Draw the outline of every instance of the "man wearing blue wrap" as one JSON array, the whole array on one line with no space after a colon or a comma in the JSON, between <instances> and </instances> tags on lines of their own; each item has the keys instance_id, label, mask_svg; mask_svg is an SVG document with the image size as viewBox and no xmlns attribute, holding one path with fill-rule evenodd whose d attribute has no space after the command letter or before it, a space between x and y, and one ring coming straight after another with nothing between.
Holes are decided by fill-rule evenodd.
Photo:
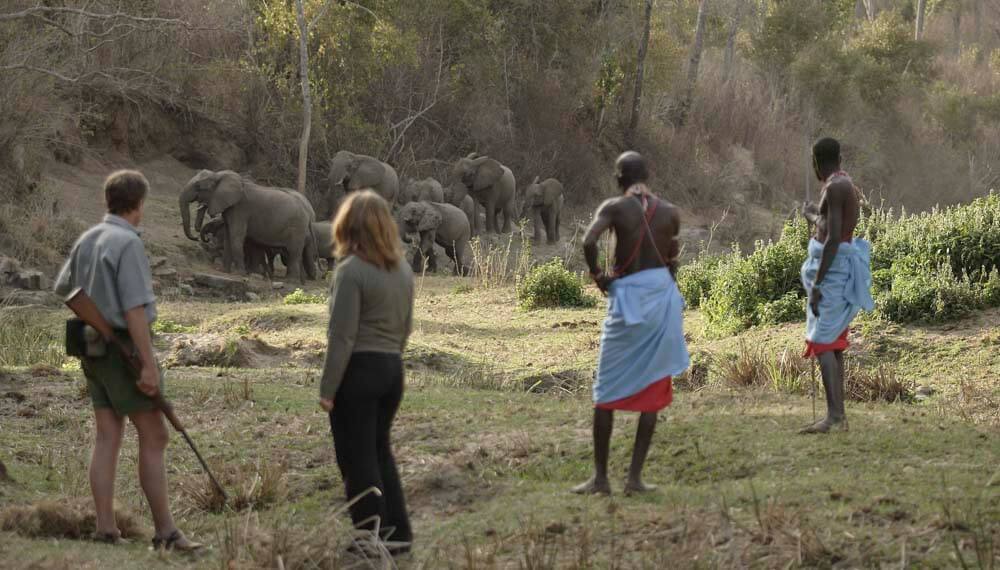
<instances>
[{"instance_id":1,"label":"man wearing blue wrap","mask_svg":"<svg viewBox=\"0 0 1000 570\"><path fill-rule=\"evenodd\" d=\"M679 252L679 216L676 208L652 194L647 186L648 170L645 159L636 152L625 152L616 161L616 179L622 195L604 202L599 208L584 240L584 255L594 281L609 298L608 315L603 326L598 364L593 391L595 405L593 431L595 454L595 473L590 480L574 488L574 492L585 494L610 494L607 467L614 410L640 412L632 459L625 487L626 494L645 492L655 488L643 483L641 474L657 421L657 413L672 402L672 377L684 371L689 363L682 323L683 300L674 280ZM598 240L608 230L614 232L616 239L614 270L606 274L598 265Z\"/></svg>"},{"instance_id":2,"label":"man wearing blue wrap","mask_svg":"<svg viewBox=\"0 0 1000 570\"><path fill-rule=\"evenodd\" d=\"M801 279L808 296L805 357L816 357L820 365L828 410L825 418L801 430L803 434L826 433L832 430L846 430L848 425L844 406L844 367L843 352L849 345L847 338L850 324L862 309L871 310L875 306L871 294L870 245L867 241L853 236L860 214L860 198L851 178L841 168L840 144L832 138L822 138L813 147L814 170L823 185L819 206L807 202L803 207L804 216L815 226L815 233L808 246L808 256L802 267Z\"/></svg>"}]
</instances>

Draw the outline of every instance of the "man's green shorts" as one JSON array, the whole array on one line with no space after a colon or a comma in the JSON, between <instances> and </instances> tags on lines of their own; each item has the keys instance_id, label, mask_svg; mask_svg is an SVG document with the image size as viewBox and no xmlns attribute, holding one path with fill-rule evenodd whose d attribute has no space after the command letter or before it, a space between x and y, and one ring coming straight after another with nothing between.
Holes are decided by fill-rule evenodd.
<instances>
[{"instance_id":1,"label":"man's green shorts","mask_svg":"<svg viewBox=\"0 0 1000 570\"><path fill-rule=\"evenodd\" d=\"M154 400L141 392L138 387L138 374L133 372L115 347L109 345L106 356L94 358L88 357L81 359L82 368L88 383L88 389L95 409L110 408L120 417L126 416L133 413L155 409L156 406ZM126 345L131 346L126 334L120 334L119 337L126 341ZM163 391L163 376L161 372L160 379L160 390Z\"/></svg>"}]
</instances>

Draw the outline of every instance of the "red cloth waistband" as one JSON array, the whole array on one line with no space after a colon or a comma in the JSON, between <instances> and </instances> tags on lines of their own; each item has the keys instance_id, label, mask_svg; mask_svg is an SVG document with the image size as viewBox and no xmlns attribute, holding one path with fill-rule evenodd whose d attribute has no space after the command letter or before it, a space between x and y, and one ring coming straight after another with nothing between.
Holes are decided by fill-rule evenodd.
<instances>
[{"instance_id":1,"label":"red cloth waistband","mask_svg":"<svg viewBox=\"0 0 1000 570\"><path fill-rule=\"evenodd\" d=\"M672 377L668 376L655 382L636 394L616 401L600 404L595 404L595 408L605 410L614 410L640 412L642 413L657 412L669 406L672 402Z\"/></svg>"},{"instance_id":2,"label":"red cloth waistband","mask_svg":"<svg viewBox=\"0 0 1000 570\"><path fill-rule=\"evenodd\" d=\"M824 353L834 351L845 351L850 345L848 338L849 329L845 329L837 339L831 343L815 343L807 340L805 353L803 354L803 358L816 357Z\"/></svg>"}]
</instances>

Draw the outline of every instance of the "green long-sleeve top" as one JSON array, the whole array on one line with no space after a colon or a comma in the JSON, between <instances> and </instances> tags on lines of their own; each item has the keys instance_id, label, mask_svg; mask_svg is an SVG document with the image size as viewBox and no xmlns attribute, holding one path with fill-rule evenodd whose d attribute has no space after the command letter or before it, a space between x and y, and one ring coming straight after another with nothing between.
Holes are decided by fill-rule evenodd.
<instances>
[{"instance_id":1,"label":"green long-sleeve top","mask_svg":"<svg viewBox=\"0 0 1000 570\"><path fill-rule=\"evenodd\" d=\"M412 269L402 260L393 269L384 270L354 255L340 261L335 269L330 291L328 337L328 347L320 387L320 397L333 400L341 383L351 355L356 352L374 352L402 354L411 330L414 290Z\"/></svg>"}]
</instances>

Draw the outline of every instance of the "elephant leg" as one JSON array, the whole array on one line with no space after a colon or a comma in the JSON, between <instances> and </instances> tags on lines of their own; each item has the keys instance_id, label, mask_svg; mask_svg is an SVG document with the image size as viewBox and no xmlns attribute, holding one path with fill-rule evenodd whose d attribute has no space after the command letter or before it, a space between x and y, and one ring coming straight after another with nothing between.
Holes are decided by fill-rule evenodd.
<instances>
[{"instance_id":1,"label":"elephant leg","mask_svg":"<svg viewBox=\"0 0 1000 570\"><path fill-rule=\"evenodd\" d=\"M496 210L496 202L495 198L488 198L484 205L486 217L486 233L498 233Z\"/></svg>"},{"instance_id":2,"label":"elephant leg","mask_svg":"<svg viewBox=\"0 0 1000 570\"><path fill-rule=\"evenodd\" d=\"M515 211L515 203L512 197L503 207L502 212L504 220L502 231L509 234L512 230L512 225L516 218Z\"/></svg>"},{"instance_id":3,"label":"elephant leg","mask_svg":"<svg viewBox=\"0 0 1000 570\"><path fill-rule=\"evenodd\" d=\"M232 246L229 238L228 231L221 236L222 246L222 257L221 259L223 267L223 272L230 273L232 269Z\"/></svg>"},{"instance_id":4,"label":"elephant leg","mask_svg":"<svg viewBox=\"0 0 1000 570\"><path fill-rule=\"evenodd\" d=\"M241 274L247 274L247 269L245 263L246 221L235 219L231 221L227 219L227 236L231 250L230 261L236 264L236 271ZM229 271L227 266L227 273Z\"/></svg>"},{"instance_id":5,"label":"elephant leg","mask_svg":"<svg viewBox=\"0 0 1000 570\"><path fill-rule=\"evenodd\" d=\"M548 244L553 244L558 241L558 237L556 227L557 219L555 211L551 209L547 212L546 221L546 235Z\"/></svg>"},{"instance_id":6,"label":"elephant leg","mask_svg":"<svg viewBox=\"0 0 1000 570\"><path fill-rule=\"evenodd\" d=\"M561 239L560 235L561 213L561 209L557 208L553 217L554 219L552 226L552 234L554 237L553 243L558 243Z\"/></svg>"},{"instance_id":7,"label":"elephant leg","mask_svg":"<svg viewBox=\"0 0 1000 570\"><path fill-rule=\"evenodd\" d=\"M418 249L418 250L414 252L411 261L411 268L415 274L421 274L423 271L423 265L424 255L422 251Z\"/></svg>"},{"instance_id":8,"label":"elephant leg","mask_svg":"<svg viewBox=\"0 0 1000 570\"><path fill-rule=\"evenodd\" d=\"M453 272L456 276L459 273L460 265L459 261L456 255L456 248L454 242L451 242L444 245L442 245L448 258L454 262L454 268Z\"/></svg>"},{"instance_id":9,"label":"elephant leg","mask_svg":"<svg viewBox=\"0 0 1000 570\"><path fill-rule=\"evenodd\" d=\"M289 243L284 253L285 257L283 259L286 265L286 279L290 280L297 279L301 284L305 285L305 276L303 268L303 262L305 245L305 241L300 237Z\"/></svg>"},{"instance_id":10,"label":"elephant leg","mask_svg":"<svg viewBox=\"0 0 1000 570\"><path fill-rule=\"evenodd\" d=\"M536 207L534 211L533 220L533 225L534 229L533 234L533 241L536 243L540 243L542 239L542 228L544 224L544 216L540 209Z\"/></svg>"},{"instance_id":11,"label":"elephant leg","mask_svg":"<svg viewBox=\"0 0 1000 570\"><path fill-rule=\"evenodd\" d=\"M431 273L437 273L437 266L436 253L432 246L428 250L426 255L427 259L427 271Z\"/></svg>"}]
</instances>

